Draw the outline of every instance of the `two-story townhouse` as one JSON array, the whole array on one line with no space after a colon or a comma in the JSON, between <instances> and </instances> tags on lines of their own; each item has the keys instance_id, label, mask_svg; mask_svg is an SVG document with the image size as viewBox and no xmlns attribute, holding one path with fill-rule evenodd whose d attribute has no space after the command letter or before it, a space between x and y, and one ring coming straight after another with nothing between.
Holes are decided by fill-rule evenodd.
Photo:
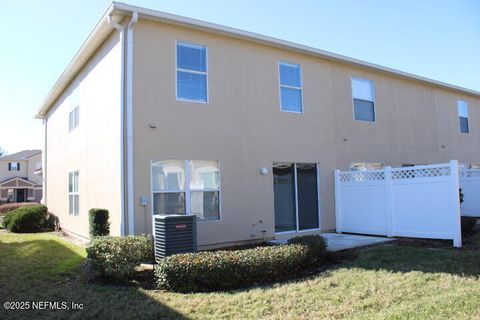
<instances>
[{"instance_id":1,"label":"two-story townhouse","mask_svg":"<svg viewBox=\"0 0 480 320\"><path fill-rule=\"evenodd\" d=\"M339 169L375 167L383 164L394 166L433 163L456 159L463 163L480 163L480 96L478 92L316 49L244 31L120 3L112 3L39 108L37 117L43 120L45 130L44 187L46 204L59 218L63 229L88 238L88 208L101 207L111 210L112 234L134 234L151 233L153 214L194 214L198 217L197 230L199 248L209 248L303 233L320 232L335 229L333 170Z\"/></svg>"},{"instance_id":2,"label":"two-story townhouse","mask_svg":"<svg viewBox=\"0 0 480 320\"><path fill-rule=\"evenodd\" d=\"M41 150L26 150L0 157L0 203L23 202L40 202L42 198L42 154Z\"/></svg>"}]
</instances>

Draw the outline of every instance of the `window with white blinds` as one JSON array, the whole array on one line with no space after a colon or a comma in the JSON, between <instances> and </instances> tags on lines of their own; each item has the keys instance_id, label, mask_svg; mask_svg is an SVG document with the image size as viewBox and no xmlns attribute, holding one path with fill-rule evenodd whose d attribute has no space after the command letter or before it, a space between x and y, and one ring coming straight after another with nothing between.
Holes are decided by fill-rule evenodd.
<instances>
[{"instance_id":1,"label":"window with white blinds","mask_svg":"<svg viewBox=\"0 0 480 320\"><path fill-rule=\"evenodd\" d=\"M207 103L208 101L208 85L207 50L206 46L191 44L177 41L176 46L176 72L177 90L176 94L178 100L184 100Z\"/></svg>"},{"instance_id":2,"label":"window with white blinds","mask_svg":"<svg viewBox=\"0 0 480 320\"><path fill-rule=\"evenodd\" d=\"M301 70L300 65L287 63L283 62L279 62L280 91L280 97L281 111L303 113L302 96L302 89Z\"/></svg>"}]
</instances>

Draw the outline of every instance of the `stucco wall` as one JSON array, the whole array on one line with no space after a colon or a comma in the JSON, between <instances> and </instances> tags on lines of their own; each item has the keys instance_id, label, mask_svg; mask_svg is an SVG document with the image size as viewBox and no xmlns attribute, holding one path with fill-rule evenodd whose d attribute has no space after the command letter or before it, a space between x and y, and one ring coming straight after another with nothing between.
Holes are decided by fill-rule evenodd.
<instances>
[{"instance_id":1,"label":"stucco wall","mask_svg":"<svg viewBox=\"0 0 480 320\"><path fill-rule=\"evenodd\" d=\"M59 217L62 228L85 237L88 237L88 209L93 208L107 208L110 212L111 234L120 235L120 93L121 51L118 32L114 32L99 49L52 108L47 117L47 154L46 203L50 210ZM79 216L68 215L68 172L79 170L79 186L80 208ZM68 115L71 109L69 96L76 86L80 91L80 107L79 126L70 133L68 129L69 119Z\"/></svg>"},{"instance_id":2,"label":"stucco wall","mask_svg":"<svg viewBox=\"0 0 480 320\"><path fill-rule=\"evenodd\" d=\"M273 192L271 166L274 161L290 162L318 162L320 171L321 213L321 230L335 229L333 182L333 169L348 169L349 163L356 161L382 162L386 165L398 166L404 163L435 163L455 159L461 162L480 162L480 156L480 107L479 98L386 74L268 46L176 26L141 20L134 26L134 160L136 233L149 232L151 227L151 200L144 209L137 200L141 196L151 196L150 183L150 161L157 159L219 160L221 168L221 221L198 223L198 238L200 246L258 238L263 238L262 230L266 230L266 237L274 236ZM208 62L209 104L175 101L175 40L208 45ZM304 107L304 114L281 113L279 103L278 60L300 64L302 68ZM364 77L375 81L376 103L376 123L353 121L351 85L351 76ZM469 101L470 134L459 134L456 99ZM260 167L269 167L269 174L263 177L259 172ZM155 130L149 127L150 123L156 124Z\"/></svg>"}]
</instances>

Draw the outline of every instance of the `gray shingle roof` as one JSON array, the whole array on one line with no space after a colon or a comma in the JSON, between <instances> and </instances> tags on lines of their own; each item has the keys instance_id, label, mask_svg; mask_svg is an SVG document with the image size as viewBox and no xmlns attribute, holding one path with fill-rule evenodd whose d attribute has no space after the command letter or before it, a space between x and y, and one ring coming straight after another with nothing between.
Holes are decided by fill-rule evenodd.
<instances>
[{"instance_id":1,"label":"gray shingle roof","mask_svg":"<svg viewBox=\"0 0 480 320\"><path fill-rule=\"evenodd\" d=\"M25 150L12 154L6 155L2 157L0 157L0 160L9 160L7 161L14 160L25 160L34 156L41 154L42 151L40 150Z\"/></svg>"}]
</instances>

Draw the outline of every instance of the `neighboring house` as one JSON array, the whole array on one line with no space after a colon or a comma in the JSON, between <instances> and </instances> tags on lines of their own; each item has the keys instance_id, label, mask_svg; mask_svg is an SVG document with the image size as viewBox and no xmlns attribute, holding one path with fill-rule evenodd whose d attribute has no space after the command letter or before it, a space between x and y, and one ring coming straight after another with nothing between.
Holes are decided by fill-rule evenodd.
<instances>
[{"instance_id":1,"label":"neighboring house","mask_svg":"<svg viewBox=\"0 0 480 320\"><path fill-rule=\"evenodd\" d=\"M41 150L26 150L17 153L0 157L0 203L19 202L40 202L42 198L42 154Z\"/></svg>"},{"instance_id":2,"label":"neighboring house","mask_svg":"<svg viewBox=\"0 0 480 320\"><path fill-rule=\"evenodd\" d=\"M45 131L44 187L46 204L59 218L63 229L88 238L88 209L96 207L110 209L112 234L139 234L151 232L152 214L186 213L198 215L197 233L199 248L209 248L306 232L320 232L335 229L333 170L351 167L359 169L441 162L456 158L463 163L480 163L480 93L448 84L289 42L196 20L113 2L41 105L36 118L43 119Z\"/></svg>"}]
</instances>

